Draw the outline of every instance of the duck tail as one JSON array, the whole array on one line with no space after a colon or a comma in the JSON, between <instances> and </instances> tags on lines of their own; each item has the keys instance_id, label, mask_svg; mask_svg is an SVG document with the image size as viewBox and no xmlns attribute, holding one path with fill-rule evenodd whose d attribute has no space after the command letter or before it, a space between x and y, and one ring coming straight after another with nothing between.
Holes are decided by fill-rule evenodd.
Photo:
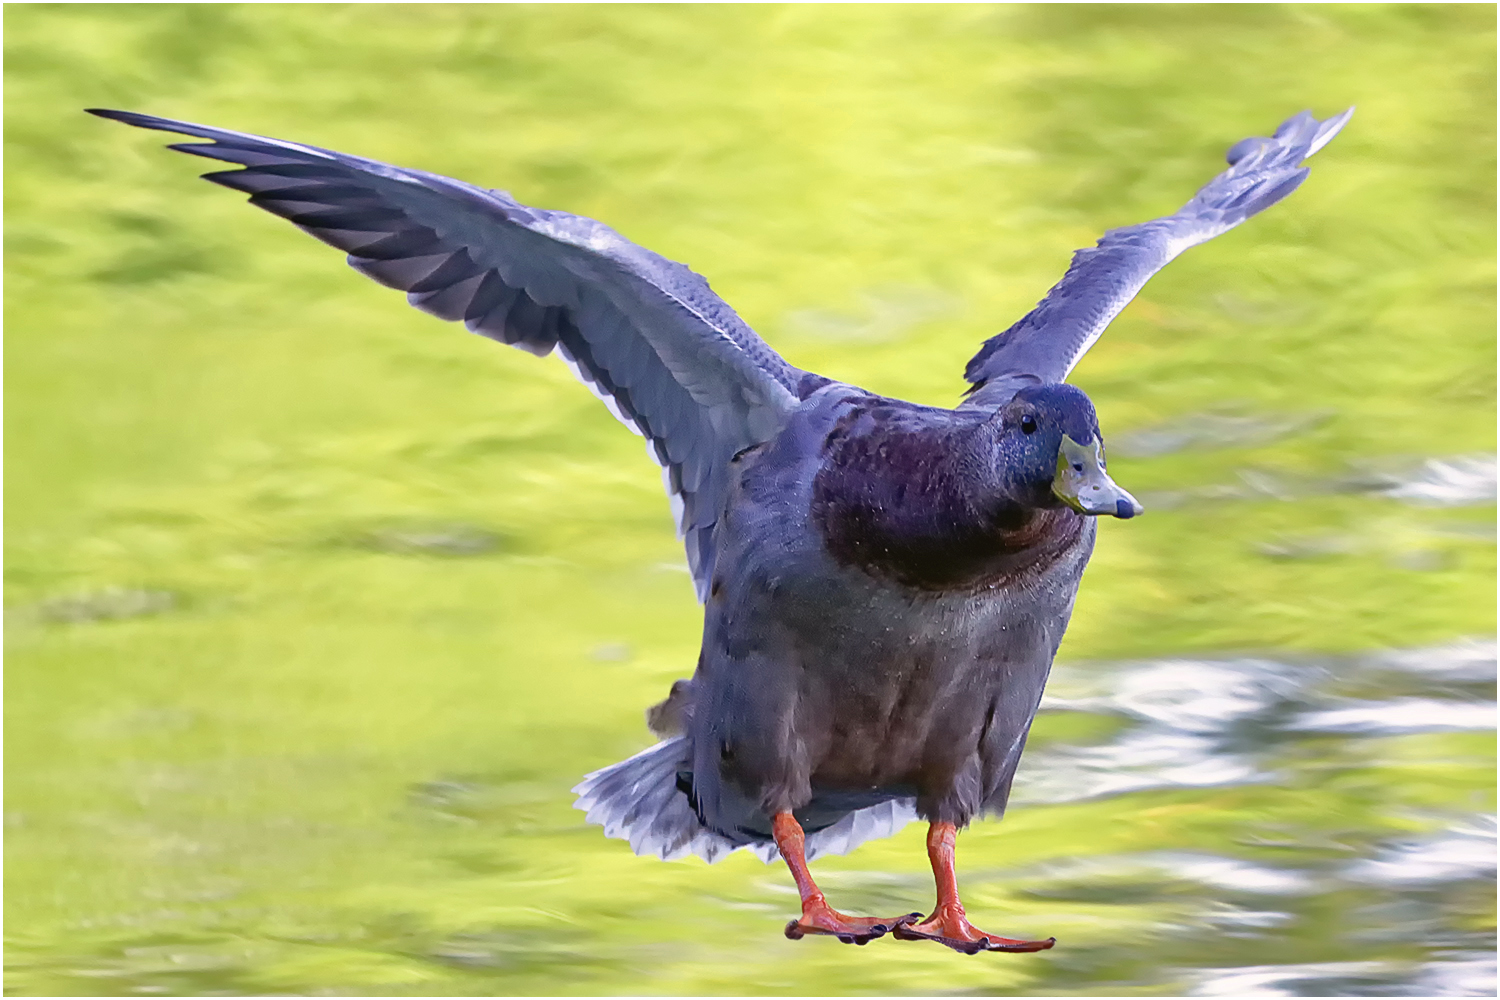
<instances>
[{"instance_id":1,"label":"duck tail","mask_svg":"<svg viewBox=\"0 0 1500 1000\"><path fill-rule=\"evenodd\" d=\"M572 789L578 796L573 807L585 812L587 821L602 826L607 837L628 841L635 854L675 861L693 854L712 864L746 846L768 864L780 858L775 843L767 836L758 836L748 831L736 839L703 825L689 796L692 747L686 736L663 741L623 761L591 773ZM847 812L829 826L807 833L806 858L844 854L866 841L891 836L916 817L915 799L897 798Z\"/></svg>"},{"instance_id":2,"label":"duck tail","mask_svg":"<svg viewBox=\"0 0 1500 1000\"><path fill-rule=\"evenodd\" d=\"M686 792L679 785L678 773L690 771L692 748L688 738L679 736L659 743L623 761L591 773L571 790L579 796L573 806L586 813L586 821L603 826L606 837L627 840L636 855L653 855L664 860L677 860L694 854L712 864L751 841L735 841L703 826Z\"/></svg>"}]
</instances>

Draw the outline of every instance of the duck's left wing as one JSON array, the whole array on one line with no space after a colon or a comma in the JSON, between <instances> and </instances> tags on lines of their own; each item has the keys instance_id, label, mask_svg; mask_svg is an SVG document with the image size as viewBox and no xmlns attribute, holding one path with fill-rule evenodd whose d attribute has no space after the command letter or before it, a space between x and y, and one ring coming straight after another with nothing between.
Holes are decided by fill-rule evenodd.
<instances>
[{"instance_id":1,"label":"duck's left wing","mask_svg":"<svg viewBox=\"0 0 1500 1000\"><path fill-rule=\"evenodd\" d=\"M1220 235L1292 193L1308 175L1308 169L1299 165L1329 142L1353 115L1353 108L1321 122L1305 111L1285 121L1271 138L1249 138L1234 145L1225 155L1230 167L1207 184L1183 208L1170 216L1107 232L1095 247L1077 251L1065 276L1031 312L1005 331L989 339L969 362L964 375L972 385L970 404L990 407L1002 404L1018 389L1027 384L1061 382L1150 277L1186 249Z\"/></svg>"}]
</instances>

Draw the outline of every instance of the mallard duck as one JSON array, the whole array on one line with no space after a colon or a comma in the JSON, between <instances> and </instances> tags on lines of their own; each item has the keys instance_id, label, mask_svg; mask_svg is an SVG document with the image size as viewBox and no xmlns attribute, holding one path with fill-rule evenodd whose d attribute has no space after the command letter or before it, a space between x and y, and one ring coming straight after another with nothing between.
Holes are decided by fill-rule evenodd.
<instances>
[{"instance_id":1,"label":"mallard duck","mask_svg":"<svg viewBox=\"0 0 1500 1000\"><path fill-rule=\"evenodd\" d=\"M955 884L955 834L977 816L1001 814L1095 540L1097 517L1134 518L1142 506L1110 478L1096 408L1066 376L1148 278L1184 250L1221 234L1292 193L1309 173L1300 165L1344 127L1354 109L1321 122L1305 111L1286 120L1271 138L1248 138L1228 150L1228 167L1172 215L1106 233L1095 247L1078 251L1062 280L1022 320L985 342L966 367L967 395L954 409L914 405L795 368L770 348L691 270L635 245L599 221L528 207L501 191L305 145L135 113L93 110L104 118L209 140L171 148L244 167L204 175L348 254L348 263L434 315L541 356L556 353L648 447L661 467L705 618L699 666L649 716L662 741L631 758L590 774L576 787L578 808L640 854L715 860L741 847L784 859L801 894L801 914L784 928L790 938L822 933L859 945L882 935L938 942L961 951L1038 951L1055 943L987 934L969 922ZM931 913L882 918L848 916L831 907L807 868L810 860L891 833L916 817L925 818L938 898Z\"/></svg>"}]
</instances>

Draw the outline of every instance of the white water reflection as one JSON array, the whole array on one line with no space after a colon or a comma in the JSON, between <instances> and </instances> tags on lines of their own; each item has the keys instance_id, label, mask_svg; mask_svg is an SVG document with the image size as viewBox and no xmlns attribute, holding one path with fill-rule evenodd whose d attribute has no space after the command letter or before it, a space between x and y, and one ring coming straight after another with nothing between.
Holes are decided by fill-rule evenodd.
<instances>
[{"instance_id":1,"label":"white water reflection","mask_svg":"<svg viewBox=\"0 0 1500 1000\"><path fill-rule=\"evenodd\" d=\"M1441 647L1410 650L1387 650L1367 655L1366 662L1391 669L1463 681L1494 681L1496 677L1497 643L1492 639L1464 639Z\"/></svg>"},{"instance_id":2,"label":"white water reflection","mask_svg":"<svg viewBox=\"0 0 1500 1000\"><path fill-rule=\"evenodd\" d=\"M1352 863L1345 869L1344 878L1362 884L1410 885L1424 883L1455 882L1494 876L1496 868L1496 825L1494 817L1479 817L1472 823L1462 824L1426 838L1393 844L1376 856Z\"/></svg>"},{"instance_id":3,"label":"white water reflection","mask_svg":"<svg viewBox=\"0 0 1500 1000\"><path fill-rule=\"evenodd\" d=\"M1415 470L1394 479L1390 485L1377 491L1386 496L1420 505L1437 506L1450 506L1497 502L1497 465L1495 455L1482 455L1428 460Z\"/></svg>"},{"instance_id":4,"label":"white water reflection","mask_svg":"<svg viewBox=\"0 0 1500 1000\"><path fill-rule=\"evenodd\" d=\"M1496 996L1497 963L1495 953L1474 952L1458 954L1447 960L1427 963L1417 977L1412 981L1409 996Z\"/></svg>"},{"instance_id":5,"label":"white water reflection","mask_svg":"<svg viewBox=\"0 0 1500 1000\"><path fill-rule=\"evenodd\" d=\"M1257 770L1254 762L1237 755L1221 753L1216 740L1192 734L1165 732L1145 732L1126 735L1105 746L1034 751L1017 776L1012 801L1022 804L1067 802L1160 787L1202 787L1242 783L1269 779L1270 773Z\"/></svg>"},{"instance_id":6,"label":"white water reflection","mask_svg":"<svg viewBox=\"0 0 1500 1000\"><path fill-rule=\"evenodd\" d=\"M1394 734L1413 732L1453 730L1476 730L1496 727L1495 709L1493 705L1467 704L1447 699L1412 699L1408 698L1378 703L1365 703L1352 707L1309 712L1292 724L1292 728L1306 730Z\"/></svg>"},{"instance_id":7,"label":"white water reflection","mask_svg":"<svg viewBox=\"0 0 1500 1000\"><path fill-rule=\"evenodd\" d=\"M1494 729L1496 720L1493 685L1497 645L1491 640L1468 639L1440 647L1295 662L1252 657L1222 659L1170 659L1107 664L1079 664L1058 666L1041 707L1042 712L1084 712L1114 716L1130 723L1106 743L1092 746L1043 746L1024 757L1012 798L1019 803L1057 803L1159 787L1199 787L1275 780L1281 777L1278 756L1285 744L1315 733L1371 736L1421 732Z\"/></svg>"},{"instance_id":8,"label":"white water reflection","mask_svg":"<svg viewBox=\"0 0 1500 1000\"><path fill-rule=\"evenodd\" d=\"M1158 851L1139 854L1082 857L1039 867L1035 874L1052 883L1102 885L1106 884L1192 882L1204 887L1229 893L1273 896L1305 894L1316 889L1316 881L1305 872L1262 865L1239 859L1204 853L1180 851ZM1285 915L1276 913L1261 913L1257 922L1270 924L1278 921Z\"/></svg>"},{"instance_id":9,"label":"white water reflection","mask_svg":"<svg viewBox=\"0 0 1500 1000\"><path fill-rule=\"evenodd\" d=\"M1493 894L1496 869L1496 820L1488 814L1460 812L1406 816L1416 830L1398 834L1404 822L1375 833L1349 828L1305 829L1271 816L1252 817L1235 843L1245 857L1188 850L1099 855L1041 865L1028 873L1029 892L1058 900L1132 899L1172 908L1159 933L1185 936L1174 988L1196 996L1494 996L1497 975L1481 899ZM1091 746L1041 742L1023 761L1013 796L1017 802L1062 803L1151 790L1276 783L1306 787L1312 772L1367 782L1391 752L1390 736L1495 729L1496 642L1475 637L1435 647L1340 656L1187 658L1059 665L1042 706L1040 733L1049 713L1089 713L1117 720L1110 736ZM1345 915L1320 962L1231 966L1233 953L1207 954L1188 928L1213 927L1217 942L1250 938L1267 946L1253 954L1275 959L1277 939L1301 936L1331 905ZM1376 947L1394 941L1426 943L1395 961Z\"/></svg>"},{"instance_id":10,"label":"white water reflection","mask_svg":"<svg viewBox=\"0 0 1500 1000\"><path fill-rule=\"evenodd\" d=\"M1148 509L1172 509L1189 503L1268 500L1289 501L1328 494L1359 493L1395 499L1419 507L1460 507L1495 503L1497 498L1497 464L1495 455L1482 454L1430 458L1416 462L1394 458L1360 463L1340 475L1306 475L1248 467L1235 472L1238 481L1140 493L1139 497ZM1163 452L1150 450L1153 439L1147 439L1146 450L1133 452L1145 456ZM1340 543L1336 538L1327 542L1331 547ZM1116 444L1111 451L1125 454Z\"/></svg>"},{"instance_id":11,"label":"white water reflection","mask_svg":"<svg viewBox=\"0 0 1500 1000\"><path fill-rule=\"evenodd\" d=\"M1386 961L1356 961L1252 966L1198 972L1195 985L1188 995L1207 997L1322 996L1495 996L1496 962L1494 955L1475 953L1421 964Z\"/></svg>"},{"instance_id":12,"label":"white water reflection","mask_svg":"<svg viewBox=\"0 0 1500 1000\"><path fill-rule=\"evenodd\" d=\"M1371 962L1336 962L1256 966L1212 971L1201 976L1196 986L1189 995L1212 997L1260 996L1319 996L1368 995L1360 987L1387 981L1402 970L1396 963L1375 961Z\"/></svg>"},{"instance_id":13,"label":"white water reflection","mask_svg":"<svg viewBox=\"0 0 1500 1000\"><path fill-rule=\"evenodd\" d=\"M1041 709L1100 711L1122 714L1178 731L1201 733L1214 733L1232 720L1261 711L1268 705L1294 694L1298 686L1291 666L1263 659L1240 659L1223 661L1171 659L1119 665L1119 669L1093 668L1085 678L1056 675ZM1069 697L1070 691L1092 691Z\"/></svg>"}]
</instances>

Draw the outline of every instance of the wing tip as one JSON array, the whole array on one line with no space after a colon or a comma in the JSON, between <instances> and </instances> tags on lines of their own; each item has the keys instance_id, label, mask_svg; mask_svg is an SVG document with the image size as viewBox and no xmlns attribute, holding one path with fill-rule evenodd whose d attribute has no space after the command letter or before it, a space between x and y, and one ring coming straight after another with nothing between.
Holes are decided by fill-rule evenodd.
<instances>
[{"instance_id":1,"label":"wing tip","mask_svg":"<svg viewBox=\"0 0 1500 1000\"><path fill-rule=\"evenodd\" d=\"M1270 137L1248 137L1231 146L1225 155L1226 162L1232 167L1238 167L1248 158L1245 168L1252 169L1262 162L1262 157L1276 158L1294 150L1298 153L1298 162L1304 161L1319 151L1339 133L1352 117L1356 107L1352 106L1338 114L1319 121L1310 110L1303 110L1283 121Z\"/></svg>"},{"instance_id":2,"label":"wing tip","mask_svg":"<svg viewBox=\"0 0 1500 1000\"><path fill-rule=\"evenodd\" d=\"M1321 149L1338 134L1353 116L1357 106L1352 105L1341 113L1321 122L1310 143L1306 156L1310 157Z\"/></svg>"},{"instance_id":3,"label":"wing tip","mask_svg":"<svg viewBox=\"0 0 1500 1000\"><path fill-rule=\"evenodd\" d=\"M227 137L234 134L227 131L142 113L104 108L84 108L85 112L94 116L140 128L174 133L221 142Z\"/></svg>"},{"instance_id":4,"label":"wing tip","mask_svg":"<svg viewBox=\"0 0 1500 1000\"><path fill-rule=\"evenodd\" d=\"M114 109L100 108L85 108L83 112L102 118L119 122L137 127L163 129L176 124L166 119L140 113Z\"/></svg>"}]
</instances>

